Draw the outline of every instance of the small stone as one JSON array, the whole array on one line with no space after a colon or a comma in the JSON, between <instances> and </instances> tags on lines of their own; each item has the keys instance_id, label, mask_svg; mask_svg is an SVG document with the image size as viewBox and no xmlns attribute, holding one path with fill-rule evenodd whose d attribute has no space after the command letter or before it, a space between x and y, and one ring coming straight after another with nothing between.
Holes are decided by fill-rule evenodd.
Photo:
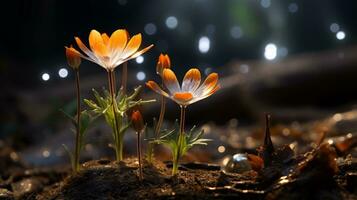
<instances>
[{"instance_id":1,"label":"small stone","mask_svg":"<svg viewBox=\"0 0 357 200\"><path fill-rule=\"evenodd\" d=\"M14 193L14 196L18 198L19 197L21 197L26 194L37 191L39 189L43 186L42 182L40 180L32 178L27 178L29 179L24 179L15 183L12 184L12 189Z\"/></svg>"},{"instance_id":2,"label":"small stone","mask_svg":"<svg viewBox=\"0 0 357 200\"><path fill-rule=\"evenodd\" d=\"M221 168L224 173L241 173L252 170L252 167L250 163L246 154L243 154L239 153L232 156L228 156L223 159L221 163Z\"/></svg>"}]
</instances>

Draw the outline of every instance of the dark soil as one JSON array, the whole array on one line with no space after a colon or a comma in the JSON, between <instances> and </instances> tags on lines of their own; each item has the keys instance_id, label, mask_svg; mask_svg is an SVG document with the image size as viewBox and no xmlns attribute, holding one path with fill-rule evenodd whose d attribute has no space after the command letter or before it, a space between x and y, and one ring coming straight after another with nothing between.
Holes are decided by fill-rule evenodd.
<instances>
[{"instance_id":1,"label":"dark soil","mask_svg":"<svg viewBox=\"0 0 357 200\"><path fill-rule=\"evenodd\" d=\"M62 182L47 188L35 198L40 200L45 199L70 199L74 200L87 199L198 199L205 199L235 197L241 197L244 199L259 199L263 197L261 194L248 194L216 191L218 192L213 192L209 189L218 186L223 186L228 182L250 180L257 175L253 170L237 177L228 177L220 171L218 166L212 166L204 164L188 164L187 167L180 167L180 171L177 177L171 177L171 169L166 167L164 163L155 161L154 165L145 164L144 169L144 180L140 182L138 176L137 159L127 159L118 164L108 160L91 161L84 164L82 171L78 174L69 176Z\"/></svg>"}]
</instances>

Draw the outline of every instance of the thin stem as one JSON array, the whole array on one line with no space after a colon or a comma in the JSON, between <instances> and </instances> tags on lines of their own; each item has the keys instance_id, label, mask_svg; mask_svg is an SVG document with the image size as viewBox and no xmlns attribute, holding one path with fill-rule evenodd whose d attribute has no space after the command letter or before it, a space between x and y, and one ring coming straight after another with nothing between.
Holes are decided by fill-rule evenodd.
<instances>
[{"instance_id":1,"label":"thin stem","mask_svg":"<svg viewBox=\"0 0 357 200\"><path fill-rule=\"evenodd\" d=\"M80 126L81 108L81 104L80 99L81 101L80 92L80 83L79 74L79 70L76 70L75 73L76 86L77 102L77 116L76 137L75 156L74 160L75 172L78 172L80 167L79 161L80 153L81 140L80 133Z\"/></svg>"},{"instance_id":2,"label":"thin stem","mask_svg":"<svg viewBox=\"0 0 357 200\"><path fill-rule=\"evenodd\" d=\"M122 68L122 88L123 94L126 94L127 82L128 68L127 70L128 66L127 62L124 62Z\"/></svg>"},{"instance_id":3,"label":"thin stem","mask_svg":"<svg viewBox=\"0 0 357 200\"><path fill-rule=\"evenodd\" d=\"M181 113L180 114L180 130L178 140L178 145L176 155L172 155L174 156L173 160L173 164L172 175L174 175L176 174L178 170L178 166L179 160L181 156L182 150L182 143L184 138L184 134L185 116L185 106L180 106Z\"/></svg>"},{"instance_id":4,"label":"thin stem","mask_svg":"<svg viewBox=\"0 0 357 200\"><path fill-rule=\"evenodd\" d=\"M114 73L113 71L109 71L108 74L109 82L109 86L112 99L112 106L114 117L114 123L115 129L114 133L115 137L114 138L115 142L116 154L116 159L117 161L121 161L122 159L122 149L120 146L120 140L119 136L120 132L119 126L117 118L116 105L117 105L116 103L115 92L116 94L115 88Z\"/></svg>"},{"instance_id":5,"label":"thin stem","mask_svg":"<svg viewBox=\"0 0 357 200\"><path fill-rule=\"evenodd\" d=\"M166 98L163 96L161 96L161 104L160 113L156 128L155 129L155 135L156 139L157 139L162 125L165 113L166 105Z\"/></svg>"},{"instance_id":6,"label":"thin stem","mask_svg":"<svg viewBox=\"0 0 357 200\"><path fill-rule=\"evenodd\" d=\"M185 118L185 111L186 107L184 106L180 106L181 111L180 120L180 135L183 135L184 134Z\"/></svg>"},{"instance_id":7,"label":"thin stem","mask_svg":"<svg viewBox=\"0 0 357 200\"><path fill-rule=\"evenodd\" d=\"M139 167L139 180L142 181L143 179L142 163L141 158L141 143L140 134L142 133L138 132L137 133L137 152Z\"/></svg>"}]
</instances>

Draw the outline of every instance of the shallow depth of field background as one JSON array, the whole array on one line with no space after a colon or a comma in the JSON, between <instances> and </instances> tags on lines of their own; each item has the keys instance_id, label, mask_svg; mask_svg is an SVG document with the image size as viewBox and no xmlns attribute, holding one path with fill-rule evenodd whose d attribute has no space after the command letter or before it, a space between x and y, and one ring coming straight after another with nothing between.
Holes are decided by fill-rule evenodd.
<instances>
[{"instance_id":1,"label":"shallow depth of field background","mask_svg":"<svg viewBox=\"0 0 357 200\"><path fill-rule=\"evenodd\" d=\"M157 58L161 52L170 54L173 69L181 80L185 72L192 67L198 67L205 76L211 72L218 72L221 78L222 90L205 100L192 105L188 108L187 119L188 127L195 124L201 125L211 122L222 127L232 124L243 127L260 123L262 114L266 112L272 113L275 120L282 123L301 122L320 119L336 113L354 109L357 101L357 23L357 3L353 1L321 0L231 0L224 1L204 0L165 0L145 1L133 0L81 1L59 0L43 0L33 1L19 0L15 1L2 2L2 8L0 54L0 106L0 145L6 144L23 152L29 162L41 165L42 161L35 161L37 155L47 158L53 155L62 155L61 144L74 142L69 139L63 139L61 135L71 135L69 121L59 112L59 108L74 112L74 97L73 73L65 61L64 47L74 43L74 36L78 36L87 43L90 29L110 33L119 28L126 28L130 34L142 33L144 45L155 44L154 48L142 56L129 62L129 89L153 79L159 82L159 78L155 73ZM107 86L105 69L87 61L82 61L81 69L82 93L85 98L93 98L91 88L100 89ZM103 122L99 122L89 136L97 142L97 146L107 146L106 141L100 136L105 135L110 138L110 131ZM142 108L150 126L153 117L159 115L159 103ZM178 117L179 109L171 101L168 105L167 118L170 123ZM145 88L141 97L159 99L157 95ZM99 158L102 154L90 153L90 156ZM135 141L129 140L128 146L133 145ZM95 147L86 146L87 152ZM116 70L120 78L120 66ZM54 150L48 150L54 146Z\"/></svg>"}]
</instances>

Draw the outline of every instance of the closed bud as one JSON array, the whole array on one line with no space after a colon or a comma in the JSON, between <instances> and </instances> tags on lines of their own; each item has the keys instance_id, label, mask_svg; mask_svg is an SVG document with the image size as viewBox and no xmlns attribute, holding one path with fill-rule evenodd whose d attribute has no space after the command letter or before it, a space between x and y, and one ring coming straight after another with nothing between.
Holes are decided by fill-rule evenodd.
<instances>
[{"instance_id":1,"label":"closed bud","mask_svg":"<svg viewBox=\"0 0 357 200\"><path fill-rule=\"evenodd\" d=\"M157 75L158 73L161 77L163 73L163 70L166 68L170 68L171 66L171 62L169 56L167 54L163 55L165 54L160 54L157 64L156 69Z\"/></svg>"},{"instance_id":2,"label":"closed bud","mask_svg":"<svg viewBox=\"0 0 357 200\"><path fill-rule=\"evenodd\" d=\"M144 122L141 114L140 111L137 110L132 112L131 119L132 125L135 131L139 133L144 129Z\"/></svg>"},{"instance_id":3,"label":"closed bud","mask_svg":"<svg viewBox=\"0 0 357 200\"><path fill-rule=\"evenodd\" d=\"M72 45L69 47L65 47L66 49L66 55L67 61L69 65L69 66L76 70L78 70L81 63L81 59L80 54L77 50L72 47Z\"/></svg>"}]
</instances>

